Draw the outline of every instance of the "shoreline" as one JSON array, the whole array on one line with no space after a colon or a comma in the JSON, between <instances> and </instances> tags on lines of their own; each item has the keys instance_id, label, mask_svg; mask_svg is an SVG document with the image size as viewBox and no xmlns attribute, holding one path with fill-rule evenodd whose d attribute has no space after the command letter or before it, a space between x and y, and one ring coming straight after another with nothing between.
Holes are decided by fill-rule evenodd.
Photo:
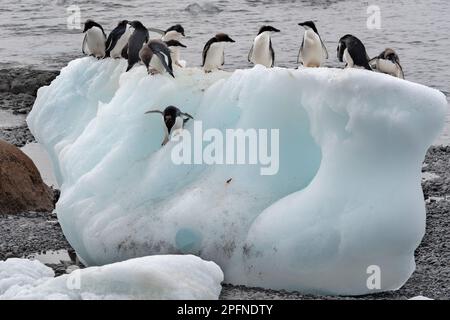
<instances>
[{"instance_id":1,"label":"shoreline","mask_svg":"<svg viewBox=\"0 0 450 320\"><path fill-rule=\"evenodd\" d=\"M429 149L422 172L431 178L424 180L422 184L427 206L427 229L425 237L416 253L416 259L417 267L416 271L404 287L398 291L362 297L325 297L305 295L294 293L236 286L224 285L221 299L265 299L331 299L336 300L359 299L407 299L420 295L436 299L450 299L450 270L447 265L450 260L450 226L448 222L450 218L450 146L434 146ZM65 239L55 214L49 213L20 213L12 215L0 214L0 260L15 257L19 258L44 251L72 250ZM33 105L38 88L49 84L60 72L22 69L2 69L0 73L0 112L4 111L14 115L23 117L29 113ZM18 126L4 127L0 126L0 138L20 148L35 140L25 123ZM58 274L64 273L66 265L51 265Z\"/></svg>"}]
</instances>

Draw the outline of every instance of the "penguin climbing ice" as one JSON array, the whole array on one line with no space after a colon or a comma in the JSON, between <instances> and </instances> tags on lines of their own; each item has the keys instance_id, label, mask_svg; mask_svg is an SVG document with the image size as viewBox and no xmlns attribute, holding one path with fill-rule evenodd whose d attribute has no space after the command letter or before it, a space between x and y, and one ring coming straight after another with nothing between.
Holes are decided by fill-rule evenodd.
<instances>
[{"instance_id":1,"label":"penguin climbing ice","mask_svg":"<svg viewBox=\"0 0 450 320\"><path fill-rule=\"evenodd\" d=\"M163 143L162 141L162 146L166 145L170 140L170 136L175 132L184 128L184 126L190 119L194 119L190 114L181 112L181 110L174 106L169 106L162 112L158 110L154 110L146 112L146 114L157 113L162 114L165 125L165 135Z\"/></svg>"},{"instance_id":2,"label":"penguin climbing ice","mask_svg":"<svg viewBox=\"0 0 450 320\"><path fill-rule=\"evenodd\" d=\"M132 32L131 27L127 20L122 20L124 21L119 22L118 26L110 33L106 42L106 57L116 58L121 58L122 51L127 44Z\"/></svg>"},{"instance_id":3,"label":"penguin climbing ice","mask_svg":"<svg viewBox=\"0 0 450 320\"><path fill-rule=\"evenodd\" d=\"M82 46L82 52L87 55L93 56L100 59L105 57L106 43L106 35L102 26L94 21L89 19L85 23L85 27L83 32L85 35Z\"/></svg>"},{"instance_id":4,"label":"penguin climbing ice","mask_svg":"<svg viewBox=\"0 0 450 320\"><path fill-rule=\"evenodd\" d=\"M173 77L175 77L173 73L173 68L171 54L170 50L167 44L161 40L152 40L147 43L145 43L139 53L140 60L146 65L149 74L155 74L162 73L166 71ZM177 44L181 45L180 43Z\"/></svg>"},{"instance_id":5,"label":"penguin climbing ice","mask_svg":"<svg viewBox=\"0 0 450 320\"><path fill-rule=\"evenodd\" d=\"M185 36L185 30L182 25L178 24L173 26L172 26L166 30L162 30L154 28L149 28L149 31L155 32L160 34L162 38L160 39L167 43L169 41L174 40L179 42L183 41L182 40ZM185 64L181 61L180 54L180 48L178 47L172 47L171 50L171 54L173 62L177 66L182 68Z\"/></svg>"},{"instance_id":6,"label":"penguin climbing ice","mask_svg":"<svg viewBox=\"0 0 450 320\"><path fill-rule=\"evenodd\" d=\"M214 37L209 40L206 44L203 51L203 61L202 66L205 72L207 73L211 72L215 70L219 70L225 63L224 54L224 47L225 43L229 42L233 43L236 42L227 35L223 33L219 33Z\"/></svg>"},{"instance_id":7,"label":"penguin climbing ice","mask_svg":"<svg viewBox=\"0 0 450 320\"><path fill-rule=\"evenodd\" d=\"M397 77L401 79L405 79L403 69L400 63L399 57L393 49L387 48L378 56L370 60L369 65L375 70L382 73L388 74L392 76Z\"/></svg>"},{"instance_id":8,"label":"penguin climbing ice","mask_svg":"<svg viewBox=\"0 0 450 320\"><path fill-rule=\"evenodd\" d=\"M328 57L328 52L321 38L314 22L312 21L307 21L302 23L298 24L304 28L305 28L305 32L298 56L297 63L301 63L304 67L320 67Z\"/></svg>"},{"instance_id":9,"label":"penguin climbing ice","mask_svg":"<svg viewBox=\"0 0 450 320\"><path fill-rule=\"evenodd\" d=\"M134 30L129 39L128 44L126 48L126 55L128 59L128 67L126 71L128 72L134 65L140 61L140 52L143 47L143 45L149 41L149 33L146 27L139 21L134 21L129 23L134 29Z\"/></svg>"},{"instance_id":10,"label":"penguin climbing ice","mask_svg":"<svg viewBox=\"0 0 450 320\"><path fill-rule=\"evenodd\" d=\"M367 53L364 45L359 39L352 35L346 35L340 39L339 44L337 50L337 55L340 62L346 62L346 68L364 68L368 70L373 71L372 70L369 64L370 59Z\"/></svg>"},{"instance_id":11,"label":"penguin climbing ice","mask_svg":"<svg viewBox=\"0 0 450 320\"><path fill-rule=\"evenodd\" d=\"M253 45L251 49L248 57L248 61L255 64L259 64L269 68L273 67L275 63L275 53L272 45L272 41L271 37L273 33L277 33L281 31L271 26L264 26L261 27L257 36L254 41Z\"/></svg>"}]
</instances>

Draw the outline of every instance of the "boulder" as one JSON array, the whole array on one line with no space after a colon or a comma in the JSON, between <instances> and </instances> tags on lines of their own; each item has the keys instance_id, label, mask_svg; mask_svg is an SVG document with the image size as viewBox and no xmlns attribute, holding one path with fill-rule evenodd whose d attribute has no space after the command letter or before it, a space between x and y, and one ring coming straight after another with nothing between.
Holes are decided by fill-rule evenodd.
<instances>
[{"instance_id":1,"label":"boulder","mask_svg":"<svg viewBox=\"0 0 450 320\"><path fill-rule=\"evenodd\" d=\"M50 212L54 210L53 198L53 194L50 188L44 183L38 170L31 159L26 156L20 149L1 140L0 141L0 214L8 214L32 211L41 212Z\"/></svg>"}]
</instances>

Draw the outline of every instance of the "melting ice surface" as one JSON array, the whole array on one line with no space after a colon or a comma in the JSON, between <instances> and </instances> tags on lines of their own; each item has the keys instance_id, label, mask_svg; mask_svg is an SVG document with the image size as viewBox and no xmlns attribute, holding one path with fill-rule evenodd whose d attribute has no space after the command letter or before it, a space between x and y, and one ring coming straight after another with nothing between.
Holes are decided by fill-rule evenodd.
<instances>
[{"instance_id":1,"label":"melting ice surface","mask_svg":"<svg viewBox=\"0 0 450 320\"><path fill-rule=\"evenodd\" d=\"M37 260L33 261L25 259L10 259L6 261L0 261L0 300L21 299L30 300L59 300L63 299L76 300L143 300L217 300L221 291L222 272L218 266L212 262L207 262L193 256L157 256L155 257L146 257L100 267L95 267L74 271L69 275L65 275L54 278L54 271Z\"/></svg>"},{"instance_id":2,"label":"melting ice surface","mask_svg":"<svg viewBox=\"0 0 450 320\"><path fill-rule=\"evenodd\" d=\"M125 74L126 62L83 58L71 62L51 85L40 90L28 123L33 133L50 154L62 195L56 210L66 236L86 265L101 265L146 255L190 253L215 262L224 270L226 283L316 293L356 295L399 289L415 270L414 252L425 233L425 207L421 184L421 170L426 151L442 130L447 107L445 96L436 90L380 74L359 70L316 69L310 70L266 69L258 66L252 69L206 74L197 69L176 69L176 80L163 76L149 77L142 65ZM260 176L260 166L239 166L175 165L171 160L173 141L161 149L164 131L161 117L144 115L147 110L175 105L202 121L204 129L215 128L221 131L234 128L280 129L280 170L276 176ZM367 285L373 265L381 270L381 287L375 290ZM193 131L192 122L185 129Z\"/></svg>"}]
</instances>

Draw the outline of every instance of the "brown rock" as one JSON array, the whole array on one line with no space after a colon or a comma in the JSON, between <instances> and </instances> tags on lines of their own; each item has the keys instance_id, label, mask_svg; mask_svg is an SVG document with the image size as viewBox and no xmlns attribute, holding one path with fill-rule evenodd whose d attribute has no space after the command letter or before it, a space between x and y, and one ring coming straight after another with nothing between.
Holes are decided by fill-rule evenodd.
<instances>
[{"instance_id":1,"label":"brown rock","mask_svg":"<svg viewBox=\"0 0 450 320\"><path fill-rule=\"evenodd\" d=\"M44 184L39 172L31 159L26 156L20 149L1 140L0 141L0 214L9 214L33 211L40 212L50 212L54 210L53 198L53 194L50 188Z\"/></svg>"}]
</instances>

